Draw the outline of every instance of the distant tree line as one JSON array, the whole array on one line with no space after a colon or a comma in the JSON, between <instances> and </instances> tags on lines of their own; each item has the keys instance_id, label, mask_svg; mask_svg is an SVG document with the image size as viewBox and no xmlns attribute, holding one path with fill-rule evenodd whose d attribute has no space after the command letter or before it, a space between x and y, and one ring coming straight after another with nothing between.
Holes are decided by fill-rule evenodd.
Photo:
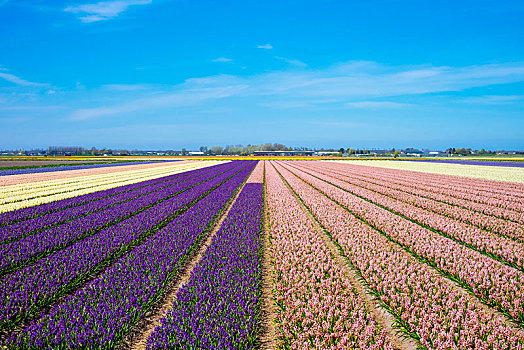
<instances>
[{"instance_id":1,"label":"distant tree line","mask_svg":"<svg viewBox=\"0 0 524 350\"><path fill-rule=\"evenodd\" d=\"M499 153L502 151L494 151L482 149L480 150L473 150L470 148L456 148L450 147L452 148L448 148L445 152L450 154L463 155L477 154L482 155L490 155Z\"/></svg>"},{"instance_id":2,"label":"distant tree line","mask_svg":"<svg viewBox=\"0 0 524 350\"><path fill-rule=\"evenodd\" d=\"M260 145L252 145L248 144L247 146L239 145L226 145L225 147L219 146L214 146L209 149L205 146L200 147L200 151L210 155L247 155L251 154L256 151L290 151L294 148L284 146L286 145L275 143L272 144L268 143Z\"/></svg>"},{"instance_id":3,"label":"distant tree line","mask_svg":"<svg viewBox=\"0 0 524 350\"><path fill-rule=\"evenodd\" d=\"M70 156L101 156L105 155L114 156L139 155L164 155L168 156L189 155L191 151L199 151L206 155L250 155L257 151L267 152L278 151L305 151L336 152L340 155L346 155L350 156L361 155L369 155L392 156L397 157L405 152L418 152L418 148L407 148L402 150L390 149L360 149L351 147L347 148L326 148L290 147L283 144L277 143L267 143L259 145L241 145L211 146L213 147L202 146L197 150L193 149L189 151L185 147L178 151L174 150L131 150L102 148L98 149L94 147L87 149L77 146L51 146L46 149L41 149L10 151L3 151L2 155L11 154L27 155ZM460 148L450 147L444 152L450 155L483 155L506 154L522 154L524 151L480 150L469 148Z\"/></svg>"}]
</instances>

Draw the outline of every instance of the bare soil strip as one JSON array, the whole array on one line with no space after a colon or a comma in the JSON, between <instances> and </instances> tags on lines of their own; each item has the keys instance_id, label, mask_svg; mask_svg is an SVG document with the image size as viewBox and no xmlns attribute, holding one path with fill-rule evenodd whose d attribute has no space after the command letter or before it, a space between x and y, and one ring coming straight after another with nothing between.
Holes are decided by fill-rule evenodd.
<instances>
[{"instance_id":1,"label":"bare soil strip","mask_svg":"<svg viewBox=\"0 0 524 350\"><path fill-rule=\"evenodd\" d=\"M287 182L279 172L280 175L302 209L317 229L326 245L330 250L336 261L343 269L347 278L356 290L363 298L366 304L373 313L378 324L385 329L390 337L395 348L403 350L417 350L418 344L412 339L402 335L395 328L395 317L388 311L384 309L367 288L359 279L357 272L346 262L345 257L341 256L340 252L326 232L319 224Z\"/></svg>"},{"instance_id":2,"label":"bare soil strip","mask_svg":"<svg viewBox=\"0 0 524 350\"><path fill-rule=\"evenodd\" d=\"M194 161L186 161L165 162L131 165L98 168L60 171L14 175L0 176L0 186L5 186L52 180L60 179L64 179L84 176L113 173L127 171L138 170L173 165L192 163Z\"/></svg>"},{"instance_id":3,"label":"bare soil strip","mask_svg":"<svg viewBox=\"0 0 524 350\"><path fill-rule=\"evenodd\" d=\"M262 245L262 290L260 310L260 335L259 333L260 350L270 350L274 349L276 345L275 338L275 323L276 315L274 307L274 299L272 285L272 273L270 259L267 249L271 244L269 237L269 233L267 217L268 213L267 209L266 192L265 167L267 163L264 160L264 174L263 178L264 194L264 211L263 218Z\"/></svg>"},{"instance_id":4,"label":"bare soil strip","mask_svg":"<svg viewBox=\"0 0 524 350\"><path fill-rule=\"evenodd\" d=\"M123 349L142 350L146 350L147 340L153 332L156 327L160 325L161 319L169 312L178 292L189 280L191 273L202 257L208 246L210 245L215 234L220 228L223 222L228 215L232 207L236 201L245 185L245 180L238 189L236 193L227 205L226 208L215 222L213 227L207 234L199 248L193 250L184 264L180 269L179 277L172 280L169 287L167 289L168 291L157 308L151 312L151 315L138 324L135 332L131 332L130 336L124 342Z\"/></svg>"}]
</instances>

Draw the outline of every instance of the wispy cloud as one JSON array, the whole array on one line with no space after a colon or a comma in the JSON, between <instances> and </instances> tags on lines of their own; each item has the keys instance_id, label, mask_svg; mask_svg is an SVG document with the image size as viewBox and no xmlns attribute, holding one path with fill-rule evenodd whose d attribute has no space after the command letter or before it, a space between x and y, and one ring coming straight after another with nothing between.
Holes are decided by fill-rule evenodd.
<instances>
[{"instance_id":1,"label":"wispy cloud","mask_svg":"<svg viewBox=\"0 0 524 350\"><path fill-rule=\"evenodd\" d=\"M33 82L26 80L25 80L14 75L9 73L4 73L8 69L2 68L4 69L0 69L0 70L5 71L4 72L0 72L0 78L8 81L17 85L24 86L45 87L50 86L50 84Z\"/></svg>"},{"instance_id":2,"label":"wispy cloud","mask_svg":"<svg viewBox=\"0 0 524 350\"><path fill-rule=\"evenodd\" d=\"M480 96L465 98L461 99L461 101L466 103L483 104L491 104L495 105L502 104L511 104L517 102L524 102L524 95L483 95L485 96Z\"/></svg>"},{"instance_id":3,"label":"wispy cloud","mask_svg":"<svg viewBox=\"0 0 524 350\"><path fill-rule=\"evenodd\" d=\"M307 64L297 59L290 59L283 57L279 56L275 56L276 59L281 60L293 66L300 67L306 67L307 65Z\"/></svg>"},{"instance_id":4,"label":"wispy cloud","mask_svg":"<svg viewBox=\"0 0 524 350\"><path fill-rule=\"evenodd\" d=\"M224 57L220 57L213 59L212 62L220 62L227 63L232 62L232 59Z\"/></svg>"},{"instance_id":5,"label":"wispy cloud","mask_svg":"<svg viewBox=\"0 0 524 350\"><path fill-rule=\"evenodd\" d=\"M236 95L241 90L246 88L246 86L240 85L234 85L215 87L209 87L201 88L188 81L184 84L187 88L176 92L168 93L158 96L149 96L138 99L131 102L105 107L80 109L74 112L70 115L70 119L78 121L117 115L139 111L166 108L189 106L195 105L207 100L219 99Z\"/></svg>"},{"instance_id":6,"label":"wispy cloud","mask_svg":"<svg viewBox=\"0 0 524 350\"><path fill-rule=\"evenodd\" d=\"M24 105L22 106L4 106L0 107L0 111L42 111L47 110L52 111L61 110L66 108L65 106L53 105Z\"/></svg>"},{"instance_id":7,"label":"wispy cloud","mask_svg":"<svg viewBox=\"0 0 524 350\"><path fill-rule=\"evenodd\" d=\"M95 3L78 5L69 6L64 9L64 11L76 14L83 23L89 23L111 19L116 17L126 10L129 6L138 5L144 5L151 4L153 0L118 0L114 1L103 1Z\"/></svg>"},{"instance_id":8,"label":"wispy cloud","mask_svg":"<svg viewBox=\"0 0 524 350\"><path fill-rule=\"evenodd\" d=\"M352 102L346 103L346 105L351 107L358 108L370 108L374 109L379 108L399 108L411 106L411 104L393 102L389 101L363 101L359 102Z\"/></svg>"},{"instance_id":9,"label":"wispy cloud","mask_svg":"<svg viewBox=\"0 0 524 350\"><path fill-rule=\"evenodd\" d=\"M152 86L147 84L104 84L106 85L102 85L102 88L115 91L132 91L147 90L152 88Z\"/></svg>"},{"instance_id":10,"label":"wispy cloud","mask_svg":"<svg viewBox=\"0 0 524 350\"><path fill-rule=\"evenodd\" d=\"M475 66L458 67L438 66L389 66L371 62L354 61L342 63L323 69L273 72L253 77L252 84L258 93L308 98L341 97L354 100L393 96L459 91L471 88L524 81L524 62Z\"/></svg>"},{"instance_id":11,"label":"wispy cloud","mask_svg":"<svg viewBox=\"0 0 524 350\"><path fill-rule=\"evenodd\" d=\"M213 101L212 108L230 106L231 98L235 98L235 106L257 106L280 109L344 109L349 108L372 109L394 109L410 107L409 96L447 92L457 92L469 89L524 81L524 62L477 66L456 67L440 66L388 66L373 62L356 61L337 64L323 69L304 69L298 68L264 73L245 77L230 75L222 75L188 79L185 83L176 86L156 88L153 95L150 90L137 91L131 100L128 95L119 94L118 88L110 98L115 102L100 106L79 109L69 116L73 120L85 120L141 111L157 111L163 109L190 106L198 106L203 109L206 101ZM402 95L401 101L396 99Z\"/></svg>"},{"instance_id":12,"label":"wispy cloud","mask_svg":"<svg viewBox=\"0 0 524 350\"><path fill-rule=\"evenodd\" d=\"M0 122L5 123L22 123L28 120L27 118L23 117L1 117L0 120Z\"/></svg>"},{"instance_id":13,"label":"wispy cloud","mask_svg":"<svg viewBox=\"0 0 524 350\"><path fill-rule=\"evenodd\" d=\"M258 45L257 48L260 49L265 49L269 50L274 48L273 47L271 44L265 44L263 45Z\"/></svg>"}]
</instances>

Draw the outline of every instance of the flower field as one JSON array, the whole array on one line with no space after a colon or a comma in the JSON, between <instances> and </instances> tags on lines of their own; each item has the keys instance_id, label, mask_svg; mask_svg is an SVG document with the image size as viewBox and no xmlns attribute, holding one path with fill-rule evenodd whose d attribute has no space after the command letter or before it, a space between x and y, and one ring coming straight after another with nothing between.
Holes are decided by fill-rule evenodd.
<instances>
[{"instance_id":1,"label":"flower field","mask_svg":"<svg viewBox=\"0 0 524 350\"><path fill-rule=\"evenodd\" d=\"M90 169L99 173L70 177L64 168L63 178L0 186L0 348L13 349L499 349L524 349L524 185L518 181L495 181L490 175L495 167L499 179L518 175L500 175L500 167L482 166L475 168L477 179L433 171L398 169L351 162L329 162L294 160L236 160L142 164L140 169L125 170L126 166ZM466 164L432 164L428 166L472 167ZM507 172L523 170L507 166Z\"/></svg>"},{"instance_id":2,"label":"flower field","mask_svg":"<svg viewBox=\"0 0 524 350\"><path fill-rule=\"evenodd\" d=\"M524 183L524 169L521 167L498 166L489 166L487 170L485 165L476 165L464 163L442 163L432 162L410 161L376 160L368 161L353 160L333 161L338 163L359 165L376 167L389 169L404 170L443 175L465 177L489 180L514 182L517 183Z\"/></svg>"}]
</instances>

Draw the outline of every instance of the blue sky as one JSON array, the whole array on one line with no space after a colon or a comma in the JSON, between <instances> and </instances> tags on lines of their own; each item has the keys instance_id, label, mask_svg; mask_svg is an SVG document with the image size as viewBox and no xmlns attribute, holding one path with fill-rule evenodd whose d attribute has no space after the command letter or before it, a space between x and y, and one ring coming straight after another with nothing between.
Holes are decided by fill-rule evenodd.
<instances>
[{"instance_id":1,"label":"blue sky","mask_svg":"<svg viewBox=\"0 0 524 350\"><path fill-rule=\"evenodd\" d=\"M55 145L73 145L135 149L175 149L217 145L277 142L293 146L328 147L409 147L440 148L455 147L524 149L524 1L347 1L262 1L132 0L86 1L0 0L0 123L2 129L1 149L25 149Z\"/></svg>"}]
</instances>

